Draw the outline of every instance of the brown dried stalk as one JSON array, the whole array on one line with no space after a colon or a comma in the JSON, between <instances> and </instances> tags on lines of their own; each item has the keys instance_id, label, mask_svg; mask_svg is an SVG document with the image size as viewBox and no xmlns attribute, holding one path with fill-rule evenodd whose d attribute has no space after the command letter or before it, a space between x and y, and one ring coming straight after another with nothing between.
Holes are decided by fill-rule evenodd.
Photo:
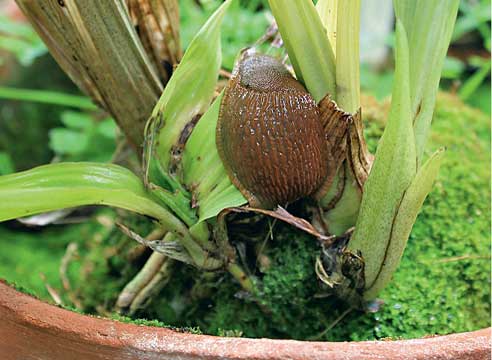
<instances>
[{"instance_id":1,"label":"brown dried stalk","mask_svg":"<svg viewBox=\"0 0 492 360\"><path fill-rule=\"evenodd\" d=\"M131 144L138 150L143 142L145 124L162 91L169 74L165 78L159 65L166 61L170 64L171 70L180 57L177 22L177 0L139 0L137 5L131 7L134 14L137 8L145 16L131 20L125 0L104 1L48 0L16 0L19 6L47 46L54 58L75 83L100 106L113 116ZM141 28L142 40L138 37L134 24ZM164 45L159 43L159 39L170 42ZM152 28L152 38L148 36ZM161 51L165 46L169 51ZM151 44L145 47L142 42Z\"/></svg>"}]
</instances>

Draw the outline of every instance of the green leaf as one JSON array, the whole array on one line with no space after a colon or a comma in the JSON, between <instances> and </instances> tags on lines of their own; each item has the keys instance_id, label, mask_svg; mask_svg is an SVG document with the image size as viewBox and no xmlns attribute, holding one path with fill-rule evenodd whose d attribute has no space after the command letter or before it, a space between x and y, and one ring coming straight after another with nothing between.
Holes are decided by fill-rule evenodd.
<instances>
[{"instance_id":1,"label":"green leaf","mask_svg":"<svg viewBox=\"0 0 492 360\"><path fill-rule=\"evenodd\" d=\"M150 162L156 158L159 162L159 167L166 177L170 168L173 148L177 146L183 129L189 124L196 115L203 114L209 106L213 96L221 64L221 54L220 31L223 18L232 0L228 0L211 16L192 41L184 55L181 62L172 76L156 106L147 126L147 136L149 137L146 150L146 161L152 169ZM150 173L150 180L154 181Z\"/></svg>"},{"instance_id":2,"label":"green leaf","mask_svg":"<svg viewBox=\"0 0 492 360\"><path fill-rule=\"evenodd\" d=\"M337 16L338 0L319 0L316 5L316 9L319 15L323 25L325 27L328 38L330 42L331 47L335 53L334 55L336 59L336 55L337 23Z\"/></svg>"},{"instance_id":3,"label":"green leaf","mask_svg":"<svg viewBox=\"0 0 492 360\"><path fill-rule=\"evenodd\" d=\"M63 128L57 128L50 130L49 135L50 140L49 145L52 150L57 154L62 154L77 155L81 154L86 151L89 145L89 136L88 134Z\"/></svg>"},{"instance_id":4,"label":"green leaf","mask_svg":"<svg viewBox=\"0 0 492 360\"><path fill-rule=\"evenodd\" d=\"M300 0L287 2L283 0L269 0L270 7L277 23L290 60L294 68L297 77L306 87L317 102L330 93L334 99L336 95L335 76L335 56L320 18L317 12L312 0Z\"/></svg>"},{"instance_id":5,"label":"green leaf","mask_svg":"<svg viewBox=\"0 0 492 360\"><path fill-rule=\"evenodd\" d=\"M468 100L472 95L476 93L476 91L484 81L490 74L491 70L491 63L489 59L486 59L481 66L478 71L477 71L470 77L466 81L459 90L458 94L459 94L460 98L464 101Z\"/></svg>"},{"instance_id":6,"label":"green leaf","mask_svg":"<svg viewBox=\"0 0 492 360\"><path fill-rule=\"evenodd\" d=\"M97 131L98 133L106 138L115 140L118 129L113 119L112 118L108 118L103 120L97 125Z\"/></svg>"},{"instance_id":7,"label":"green leaf","mask_svg":"<svg viewBox=\"0 0 492 360\"><path fill-rule=\"evenodd\" d=\"M120 166L115 165L91 163L61 163L38 167L27 171L0 177L0 201L3 205L0 209L0 221L4 221L49 211L85 205L107 205L128 210L157 219L165 231L171 231L186 249L197 266L206 267L217 267L217 261L209 257L207 253L195 242L186 226L152 196L147 190L139 178L130 171Z\"/></svg>"},{"instance_id":8,"label":"green leaf","mask_svg":"<svg viewBox=\"0 0 492 360\"><path fill-rule=\"evenodd\" d=\"M338 3L337 18L337 30L336 34L337 38L336 59L336 85L337 91L335 99L339 107L343 110L352 114L357 112L360 107L360 69L359 58L360 6L360 0L343 0Z\"/></svg>"},{"instance_id":9,"label":"green leaf","mask_svg":"<svg viewBox=\"0 0 492 360\"><path fill-rule=\"evenodd\" d=\"M439 82L444 61L453 31L459 4L459 0L394 0L395 13L402 23L407 33L409 46L410 66L410 86L412 117L414 125L418 162L420 165L432 119Z\"/></svg>"},{"instance_id":10,"label":"green leaf","mask_svg":"<svg viewBox=\"0 0 492 360\"><path fill-rule=\"evenodd\" d=\"M398 266L407 243L410 233L423 204L425 199L431 190L434 182L439 172L439 169L443 159L444 149L440 149L431 156L427 161L419 170L406 192L402 200L396 215L391 233L390 241L386 253L385 257L376 280L372 286L365 292L364 296L368 299L372 299L390 282L392 275Z\"/></svg>"},{"instance_id":11,"label":"green leaf","mask_svg":"<svg viewBox=\"0 0 492 360\"><path fill-rule=\"evenodd\" d=\"M128 210L155 218L159 220L165 219L169 214L167 210L158 204L146 191L140 179L127 169L116 165L105 165L94 163L61 163L37 167L27 171L0 177L0 221L8 220L44 212L84 205L108 205Z\"/></svg>"},{"instance_id":12,"label":"green leaf","mask_svg":"<svg viewBox=\"0 0 492 360\"><path fill-rule=\"evenodd\" d=\"M245 204L246 200L235 186L231 183L217 151L216 144L216 126L218 118L220 105L222 98L222 93L214 102L209 109L202 117L198 123L188 141L183 155L184 181L187 187L193 190L194 197L198 208L199 221L203 221L215 216L222 210L229 207L239 206Z\"/></svg>"},{"instance_id":13,"label":"green leaf","mask_svg":"<svg viewBox=\"0 0 492 360\"><path fill-rule=\"evenodd\" d=\"M335 207L329 210L324 212L323 216L325 223L329 224L329 230L330 234L340 236L350 228L354 226L357 220L361 203L362 194L357 185L357 180L356 180L349 164L345 162L340 169L330 189L321 201L321 205L325 206L335 198L339 186L340 181L344 181L343 192Z\"/></svg>"},{"instance_id":14,"label":"green leaf","mask_svg":"<svg viewBox=\"0 0 492 360\"><path fill-rule=\"evenodd\" d=\"M452 57L446 57L443 64L442 77L442 78L451 79L458 79L465 70L466 66L464 62L456 58Z\"/></svg>"},{"instance_id":15,"label":"green leaf","mask_svg":"<svg viewBox=\"0 0 492 360\"><path fill-rule=\"evenodd\" d=\"M70 111L64 111L61 115L61 120L64 125L69 128L78 129L90 129L93 124L93 120L88 114L80 112Z\"/></svg>"},{"instance_id":16,"label":"green leaf","mask_svg":"<svg viewBox=\"0 0 492 360\"><path fill-rule=\"evenodd\" d=\"M0 15L0 49L5 50L14 54L19 62L24 66L28 66L32 64L35 59L47 52L47 48L46 47L30 25L26 23L14 21L8 17Z\"/></svg>"},{"instance_id":17,"label":"green leaf","mask_svg":"<svg viewBox=\"0 0 492 360\"><path fill-rule=\"evenodd\" d=\"M1 87L0 88L0 99L4 99L37 102L65 106L89 110L96 110L97 108L89 98L85 97L50 91L42 90L36 90Z\"/></svg>"},{"instance_id":18,"label":"green leaf","mask_svg":"<svg viewBox=\"0 0 492 360\"><path fill-rule=\"evenodd\" d=\"M390 240L392 224L404 193L410 184L416 173L416 154L411 115L410 100L409 62L408 45L405 30L401 22L397 19L396 30L396 63L395 78L393 86L391 110L389 116L388 122L377 149L373 166L364 188L364 192L355 231L349 243L349 249L354 251L360 250L365 262L365 269L366 287L371 287L374 282L381 267Z\"/></svg>"}]
</instances>

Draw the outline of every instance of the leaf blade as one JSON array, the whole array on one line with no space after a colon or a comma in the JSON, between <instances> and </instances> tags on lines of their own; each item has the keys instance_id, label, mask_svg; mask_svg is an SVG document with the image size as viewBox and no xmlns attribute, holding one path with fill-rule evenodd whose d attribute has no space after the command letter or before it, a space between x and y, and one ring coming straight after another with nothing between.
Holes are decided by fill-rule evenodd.
<instances>
[{"instance_id":1,"label":"leaf blade","mask_svg":"<svg viewBox=\"0 0 492 360\"><path fill-rule=\"evenodd\" d=\"M278 0L269 0L271 10L276 20L291 62L293 66L298 79L303 82L308 90L318 103L325 95L330 94L334 98L336 94L335 79L335 56L320 18L312 1L310 0L302 0L289 2L287 6L286 1Z\"/></svg>"},{"instance_id":2,"label":"leaf blade","mask_svg":"<svg viewBox=\"0 0 492 360\"><path fill-rule=\"evenodd\" d=\"M374 164L365 186L355 231L349 243L349 249L354 252L361 251L365 264L366 287L370 287L377 278L390 238L391 226L404 193L410 184L416 172L416 155L410 105L409 61L408 46L405 30L401 22L397 19L396 35L397 39L396 56L396 67L391 108L389 119L377 149Z\"/></svg>"},{"instance_id":3,"label":"leaf blade","mask_svg":"<svg viewBox=\"0 0 492 360\"><path fill-rule=\"evenodd\" d=\"M447 51L453 32L459 5L459 0L420 0L416 1L402 0L394 0L395 14L401 21L407 33L409 45L410 67L410 77L411 105L419 167L422 160L423 154L431 123L442 70Z\"/></svg>"},{"instance_id":4,"label":"leaf blade","mask_svg":"<svg viewBox=\"0 0 492 360\"><path fill-rule=\"evenodd\" d=\"M140 180L131 171L116 165L89 163L63 163L42 166L26 171L0 177L0 200L3 204L0 210L0 222L24 216L71 207L86 205L110 205L153 217L159 219L169 213L163 208L147 193Z\"/></svg>"},{"instance_id":5,"label":"leaf blade","mask_svg":"<svg viewBox=\"0 0 492 360\"><path fill-rule=\"evenodd\" d=\"M386 256L376 280L372 286L366 291L364 295L366 299L372 299L389 283L394 272L399 264L413 226L420 211L425 199L432 189L433 184L438 175L441 164L444 157L444 149L440 149L434 153L418 171L415 177L404 195L394 222L392 233Z\"/></svg>"},{"instance_id":6,"label":"leaf blade","mask_svg":"<svg viewBox=\"0 0 492 360\"><path fill-rule=\"evenodd\" d=\"M161 168L167 172L171 164L173 147L178 145L180 135L187 124L196 116L205 112L209 106L213 97L221 63L220 29L226 11L231 4L231 0L227 0L216 11L207 21L193 39L184 55L180 64L175 71L153 111L152 116L147 126L151 128L157 126L157 144L154 156L157 156ZM147 154L147 162L151 161L149 152Z\"/></svg>"}]
</instances>

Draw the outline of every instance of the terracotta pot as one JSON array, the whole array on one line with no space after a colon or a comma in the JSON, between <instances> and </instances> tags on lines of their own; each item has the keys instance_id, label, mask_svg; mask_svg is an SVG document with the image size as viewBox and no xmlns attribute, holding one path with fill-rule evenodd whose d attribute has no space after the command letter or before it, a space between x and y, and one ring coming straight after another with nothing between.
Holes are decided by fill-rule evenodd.
<instances>
[{"instance_id":1,"label":"terracotta pot","mask_svg":"<svg viewBox=\"0 0 492 360\"><path fill-rule=\"evenodd\" d=\"M287 340L228 338L181 333L167 329L135 325L79 314L45 303L30 296L19 292L0 281L0 358L4 360L17 359L147 359L290 359L294 360L309 359L490 359L491 351L491 328L472 332L411 340L391 341L342 342L338 343L322 342L307 342Z\"/></svg>"}]
</instances>

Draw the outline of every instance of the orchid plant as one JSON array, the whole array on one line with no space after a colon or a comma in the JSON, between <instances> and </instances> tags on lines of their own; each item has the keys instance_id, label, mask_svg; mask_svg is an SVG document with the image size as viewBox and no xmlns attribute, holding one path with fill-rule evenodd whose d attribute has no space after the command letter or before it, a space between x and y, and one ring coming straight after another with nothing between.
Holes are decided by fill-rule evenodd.
<instances>
[{"instance_id":1,"label":"orchid plant","mask_svg":"<svg viewBox=\"0 0 492 360\"><path fill-rule=\"evenodd\" d=\"M137 36L131 21L138 21L138 6L128 13L125 1L102 2L94 8L70 0L46 7L26 0L17 0L27 17L32 20L53 54L78 85L100 105L111 113L142 157L142 173L135 173L119 165L91 163L63 163L41 166L27 171L0 177L0 222L53 210L86 205L106 205L131 211L154 219L161 236L149 240L122 225L123 232L156 251L152 258L171 258L208 271L228 271L246 291L255 292L255 281L244 270L228 237L227 216L234 212L253 212L274 217L306 231L318 239L323 252L315 266L320 281L327 290L350 302L360 303L374 298L389 282L398 265L417 215L437 175L444 153L442 148L427 158L424 148L429 133L442 66L450 40L458 8L459 0L393 0L396 15L395 72L390 113L375 155L369 154L364 140L359 78L359 26L360 0L319 0L315 6L311 0L289 2L268 0L295 78L304 86L329 120L323 126L333 159L330 185L314 205L309 201L310 219L298 219L279 206L269 209L252 209L242 193L231 181L217 149L216 131L223 95L217 82L221 69L221 25L233 0L226 0L207 21L191 42L182 58L174 37L168 43L177 66L171 74L157 70L156 49ZM107 55L116 62L111 65L93 44L120 44ZM66 28L74 42L61 41L56 46L56 29ZM164 18L157 5L175 2L152 1L157 20ZM102 16L110 16L112 21L102 21ZM150 113L149 104L156 104ZM50 17L50 12L61 16Z\"/></svg>"}]
</instances>

